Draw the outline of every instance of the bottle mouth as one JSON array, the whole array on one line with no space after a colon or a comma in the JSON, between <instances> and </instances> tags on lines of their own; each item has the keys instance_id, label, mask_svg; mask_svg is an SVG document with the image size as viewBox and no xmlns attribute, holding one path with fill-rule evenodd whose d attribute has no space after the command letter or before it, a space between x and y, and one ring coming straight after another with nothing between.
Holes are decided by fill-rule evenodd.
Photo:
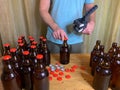
<instances>
[{"instance_id":1,"label":"bottle mouth","mask_svg":"<svg viewBox=\"0 0 120 90\"><path fill-rule=\"evenodd\" d=\"M45 38L41 39L45 42L47 39Z\"/></svg>"},{"instance_id":2,"label":"bottle mouth","mask_svg":"<svg viewBox=\"0 0 120 90\"><path fill-rule=\"evenodd\" d=\"M3 60L6 61L12 58L11 57L10 55L5 55L4 57L3 55Z\"/></svg>"},{"instance_id":3,"label":"bottle mouth","mask_svg":"<svg viewBox=\"0 0 120 90\"><path fill-rule=\"evenodd\" d=\"M64 39L66 42L68 40L65 36Z\"/></svg>"},{"instance_id":4,"label":"bottle mouth","mask_svg":"<svg viewBox=\"0 0 120 90\"><path fill-rule=\"evenodd\" d=\"M41 59L43 58L43 55L41 54L39 54L35 57L40 60Z\"/></svg>"},{"instance_id":5,"label":"bottle mouth","mask_svg":"<svg viewBox=\"0 0 120 90\"><path fill-rule=\"evenodd\" d=\"M16 52L16 48L12 48L11 47L10 52Z\"/></svg>"},{"instance_id":6,"label":"bottle mouth","mask_svg":"<svg viewBox=\"0 0 120 90\"><path fill-rule=\"evenodd\" d=\"M29 53L29 51L23 51L23 55L28 55Z\"/></svg>"},{"instance_id":7,"label":"bottle mouth","mask_svg":"<svg viewBox=\"0 0 120 90\"><path fill-rule=\"evenodd\" d=\"M7 43L3 45L5 46L3 47L9 47L11 45Z\"/></svg>"},{"instance_id":8,"label":"bottle mouth","mask_svg":"<svg viewBox=\"0 0 120 90\"><path fill-rule=\"evenodd\" d=\"M35 49L37 47L35 45L31 45L31 48Z\"/></svg>"}]
</instances>

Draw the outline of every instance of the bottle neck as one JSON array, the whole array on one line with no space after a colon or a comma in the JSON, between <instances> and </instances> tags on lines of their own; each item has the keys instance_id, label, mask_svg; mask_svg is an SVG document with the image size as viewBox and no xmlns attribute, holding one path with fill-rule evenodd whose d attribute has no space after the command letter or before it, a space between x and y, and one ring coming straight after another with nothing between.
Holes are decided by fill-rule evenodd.
<instances>
[{"instance_id":1,"label":"bottle neck","mask_svg":"<svg viewBox=\"0 0 120 90\"><path fill-rule=\"evenodd\" d=\"M8 61L3 61L3 72L8 73L13 72L13 69L11 63L10 65L10 60L6 60Z\"/></svg>"},{"instance_id":2,"label":"bottle neck","mask_svg":"<svg viewBox=\"0 0 120 90\"><path fill-rule=\"evenodd\" d=\"M109 54L107 54L105 53L103 57L104 60L103 61L101 65L103 68L110 68L111 63L110 62L110 58Z\"/></svg>"},{"instance_id":3,"label":"bottle neck","mask_svg":"<svg viewBox=\"0 0 120 90\"><path fill-rule=\"evenodd\" d=\"M38 58L37 61L37 62L35 66L37 69L41 69L44 70L45 69L45 65L43 63L43 59L39 60Z\"/></svg>"},{"instance_id":4,"label":"bottle neck","mask_svg":"<svg viewBox=\"0 0 120 90\"><path fill-rule=\"evenodd\" d=\"M25 50L23 46L22 48L21 45L18 49L18 53L21 54L23 54L21 53Z\"/></svg>"},{"instance_id":5,"label":"bottle neck","mask_svg":"<svg viewBox=\"0 0 120 90\"><path fill-rule=\"evenodd\" d=\"M26 66L30 66L31 62L30 64L30 60L29 55L24 55L23 58L23 65Z\"/></svg>"},{"instance_id":6,"label":"bottle neck","mask_svg":"<svg viewBox=\"0 0 120 90\"><path fill-rule=\"evenodd\" d=\"M63 43L63 47L68 47L67 40L64 40Z\"/></svg>"},{"instance_id":7,"label":"bottle neck","mask_svg":"<svg viewBox=\"0 0 120 90\"><path fill-rule=\"evenodd\" d=\"M48 50L46 42L44 42L42 47L43 51L46 50Z\"/></svg>"},{"instance_id":8,"label":"bottle neck","mask_svg":"<svg viewBox=\"0 0 120 90\"><path fill-rule=\"evenodd\" d=\"M39 46L42 46L43 44L43 42L41 38L39 41Z\"/></svg>"},{"instance_id":9,"label":"bottle neck","mask_svg":"<svg viewBox=\"0 0 120 90\"><path fill-rule=\"evenodd\" d=\"M30 51L32 53L36 53L37 52L36 48L31 48Z\"/></svg>"},{"instance_id":10,"label":"bottle neck","mask_svg":"<svg viewBox=\"0 0 120 90\"><path fill-rule=\"evenodd\" d=\"M16 56L16 52L11 52L11 56L14 57Z\"/></svg>"},{"instance_id":11,"label":"bottle neck","mask_svg":"<svg viewBox=\"0 0 120 90\"><path fill-rule=\"evenodd\" d=\"M10 55L10 48L9 47L5 47L4 55Z\"/></svg>"}]
</instances>

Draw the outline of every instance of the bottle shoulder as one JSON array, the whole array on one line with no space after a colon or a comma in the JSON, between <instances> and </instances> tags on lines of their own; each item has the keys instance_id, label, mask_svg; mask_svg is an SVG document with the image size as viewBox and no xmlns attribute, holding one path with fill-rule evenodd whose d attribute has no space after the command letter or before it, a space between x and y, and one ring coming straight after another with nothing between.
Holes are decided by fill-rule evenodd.
<instances>
[{"instance_id":1,"label":"bottle shoulder","mask_svg":"<svg viewBox=\"0 0 120 90\"><path fill-rule=\"evenodd\" d=\"M38 79L42 79L49 76L48 70L46 69L44 69L40 70L42 69L38 69L33 71L33 76Z\"/></svg>"},{"instance_id":2,"label":"bottle shoulder","mask_svg":"<svg viewBox=\"0 0 120 90\"><path fill-rule=\"evenodd\" d=\"M7 73L6 72L2 72L1 76L1 80L8 81L6 80L11 80L15 78L17 77L15 76L17 76L15 72L11 72Z\"/></svg>"}]
</instances>

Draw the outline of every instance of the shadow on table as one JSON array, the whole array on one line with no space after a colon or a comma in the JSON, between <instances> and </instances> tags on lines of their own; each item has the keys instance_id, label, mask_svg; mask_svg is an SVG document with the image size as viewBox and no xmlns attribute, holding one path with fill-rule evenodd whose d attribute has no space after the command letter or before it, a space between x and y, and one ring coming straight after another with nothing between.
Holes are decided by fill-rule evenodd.
<instances>
[{"instance_id":1,"label":"shadow on table","mask_svg":"<svg viewBox=\"0 0 120 90\"><path fill-rule=\"evenodd\" d=\"M92 87L93 83L93 78L95 78L91 75L91 71L90 67L86 69L83 70L85 71L81 71L81 75L88 84Z\"/></svg>"},{"instance_id":2,"label":"shadow on table","mask_svg":"<svg viewBox=\"0 0 120 90\"><path fill-rule=\"evenodd\" d=\"M54 61L55 59L55 62L59 62L60 61L60 57L59 54L53 54L55 55L51 55L51 62L53 58Z\"/></svg>"}]
</instances>

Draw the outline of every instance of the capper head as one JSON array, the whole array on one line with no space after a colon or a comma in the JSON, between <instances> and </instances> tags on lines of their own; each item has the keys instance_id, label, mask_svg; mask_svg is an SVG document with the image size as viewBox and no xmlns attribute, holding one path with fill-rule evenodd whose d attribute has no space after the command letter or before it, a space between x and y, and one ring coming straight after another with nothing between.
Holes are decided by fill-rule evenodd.
<instances>
[{"instance_id":1,"label":"capper head","mask_svg":"<svg viewBox=\"0 0 120 90\"><path fill-rule=\"evenodd\" d=\"M76 32L80 33L85 29L87 25L87 21L82 19L83 18L81 18L74 20L73 27L73 28Z\"/></svg>"},{"instance_id":2,"label":"capper head","mask_svg":"<svg viewBox=\"0 0 120 90\"><path fill-rule=\"evenodd\" d=\"M73 25L74 30L77 32L81 32L86 28L89 16L99 7L96 5L94 5L89 11L85 13L85 15L81 18L77 18L79 19L74 20Z\"/></svg>"}]
</instances>

